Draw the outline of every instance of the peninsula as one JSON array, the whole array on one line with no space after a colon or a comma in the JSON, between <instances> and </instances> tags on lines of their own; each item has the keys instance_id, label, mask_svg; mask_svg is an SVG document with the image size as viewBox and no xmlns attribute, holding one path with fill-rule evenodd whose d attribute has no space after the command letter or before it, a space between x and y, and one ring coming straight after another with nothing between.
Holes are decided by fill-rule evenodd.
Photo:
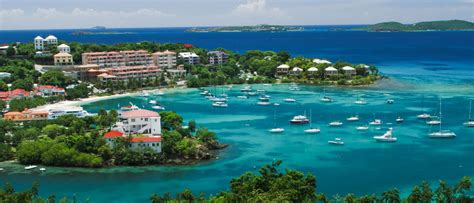
<instances>
[{"instance_id":1,"label":"peninsula","mask_svg":"<svg viewBox=\"0 0 474 203\"><path fill-rule=\"evenodd\" d=\"M357 30L363 30L373 32L405 32L428 31L453 31L470 30L474 30L474 23L468 21L458 20L449 20L447 21L432 21L422 22L411 24L404 24L397 22L384 22L371 25L363 27L355 28L353 29Z\"/></svg>"},{"instance_id":2,"label":"peninsula","mask_svg":"<svg viewBox=\"0 0 474 203\"><path fill-rule=\"evenodd\" d=\"M262 24L264 25L246 26L228 26L220 27L198 28L193 28L185 30L188 32L277 32L298 31L302 31L305 29L302 27L289 26L277 25L272 25Z\"/></svg>"}]
</instances>

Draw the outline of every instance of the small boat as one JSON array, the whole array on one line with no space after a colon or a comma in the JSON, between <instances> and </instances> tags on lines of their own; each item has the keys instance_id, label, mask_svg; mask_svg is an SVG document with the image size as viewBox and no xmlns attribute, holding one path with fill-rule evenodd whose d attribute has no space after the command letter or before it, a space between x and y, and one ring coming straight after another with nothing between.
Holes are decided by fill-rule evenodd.
<instances>
[{"instance_id":1,"label":"small boat","mask_svg":"<svg viewBox=\"0 0 474 203\"><path fill-rule=\"evenodd\" d=\"M212 106L217 107L221 107L225 108L228 107L228 104L224 102L214 102L212 105Z\"/></svg>"},{"instance_id":2,"label":"small boat","mask_svg":"<svg viewBox=\"0 0 474 203\"><path fill-rule=\"evenodd\" d=\"M440 125L441 123L441 121L439 120L434 119L434 120L427 121L426 124L431 125Z\"/></svg>"},{"instance_id":3,"label":"small boat","mask_svg":"<svg viewBox=\"0 0 474 203\"><path fill-rule=\"evenodd\" d=\"M242 99L248 99L248 96L244 95L240 95L238 96L237 97L237 98Z\"/></svg>"},{"instance_id":4,"label":"small boat","mask_svg":"<svg viewBox=\"0 0 474 203\"><path fill-rule=\"evenodd\" d=\"M248 96L256 96L257 94L257 92L248 92Z\"/></svg>"},{"instance_id":5,"label":"small boat","mask_svg":"<svg viewBox=\"0 0 474 203\"><path fill-rule=\"evenodd\" d=\"M296 115L298 116L294 116L293 119L290 120L290 123L293 124L306 124L310 122L310 121L306 116L302 115Z\"/></svg>"},{"instance_id":6,"label":"small boat","mask_svg":"<svg viewBox=\"0 0 474 203\"><path fill-rule=\"evenodd\" d=\"M270 102L262 101L261 102L257 102L257 105L263 106L267 106L271 104Z\"/></svg>"},{"instance_id":7,"label":"small boat","mask_svg":"<svg viewBox=\"0 0 474 203\"><path fill-rule=\"evenodd\" d=\"M271 100L267 97L262 97L264 96L258 98L260 99L257 100L263 101L267 101Z\"/></svg>"},{"instance_id":8,"label":"small boat","mask_svg":"<svg viewBox=\"0 0 474 203\"><path fill-rule=\"evenodd\" d=\"M210 97L209 100L215 102L223 102L227 101L227 98L219 97Z\"/></svg>"},{"instance_id":9,"label":"small boat","mask_svg":"<svg viewBox=\"0 0 474 203\"><path fill-rule=\"evenodd\" d=\"M344 143L341 138L336 138L333 140L328 141L329 144L336 145L344 145Z\"/></svg>"},{"instance_id":10,"label":"small boat","mask_svg":"<svg viewBox=\"0 0 474 203\"><path fill-rule=\"evenodd\" d=\"M271 133L281 133L285 131L283 128L273 128L268 131Z\"/></svg>"},{"instance_id":11,"label":"small boat","mask_svg":"<svg viewBox=\"0 0 474 203\"><path fill-rule=\"evenodd\" d=\"M332 102L333 101L332 98L331 98L327 96L323 96L320 100L322 102Z\"/></svg>"},{"instance_id":12,"label":"small boat","mask_svg":"<svg viewBox=\"0 0 474 203\"><path fill-rule=\"evenodd\" d=\"M340 121L334 121L330 123L329 122L329 126L338 127L336 126L341 126L344 124Z\"/></svg>"},{"instance_id":13,"label":"small boat","mask_svg":"<svg viewBox=\"0 0 474 203\"><path fill-rule=\"evenodd\" d=\"M442 101L440 98L439 111L439 123L440 121L439 127L439 131L437 132L433 132L428 134L429 137L434 138L455 138L456 136L457 135L453 132L449 130L442 130L442 121L441 123L442 115Z\"/></svg>"},{"instance_id":14,"label":"small boat","mask_svg":"<svg viewBox=\"0 0 474 203\"><path fill-rule=\"evenodd\" d=\"M308 134L312 134L319 133L320 131L320 129L318 128L313 128L312 125L312 111L310 108L310 128L305 130L304 132Z\"/></svg>"},{"instance_id":15,"label":"small boat","mask_svg":"<svg viewBox=\"0 0 474 203\"><path fill-rule=\"evenodd\" d=\"M265 93L267 91L263 89L257 89L259 90L255 90L259 93Z\"/></svg>"},{"instance_id":16,"label":"small boat","mask_svg":"<svg viewBox=\"0 0 474 203\"><path fill-rule=\"evenodd\" d=\"M377 141L382 142L396 142L397 140L397 138L395 137L393 137L392 132L393 132L393 128L389 128L389 129L384 135L380 136L376 136L372 137Z\"/></svg>"},{"instance_id":17,"label":"small boat","mask_svg":"<svg viewBox=\"0 0 474 203\"><path fill-rule=\"evenodd\" d=\"M464 126L469 127L474 127L474 121L471 117L472 107L472 100L470 100L469 116L468 121L464 123Z\"/></svg>"},{"instance_id":18,"label":"small boat","mask_svg":"<svg viewBox=\"0 0 474 203\"><path fill-rule=\"evenodd\" d=\"M404 122L404 119L399 116L396 120L397 123L401 123Z\"/></svg>"},{"instance_id":19,"label":"small boat","mask_svg":"<svg viewBox=\"0 0 474 203\"><path fill-rule=\"evenodd\" d=\"M30 170L38 167L35 165L28 165L30 166L25 166L24 169L26 170Z\"/></svg>"},{"instance_id":20,"label":"small boat","mask_svg":"<svg viewBox=\"0 0 474 203\"><path fill-rule=\"evenodd\" d=\"M300 91L300 88L297 86L291 86L290 85L289 90L294 91Z\"/></svg>"},{"instance_id":21,"label":"small boat","mask_svg":"<svg viewBox=\"0 0 474 203\"><path fill-rule=\"evenodd\" d=\"M365 131L369 129L369 126L359 126L355 128L357 129L355 130L361 131Z\"/></svg>"},{"instance_id":22,"label":"small boat","mask_svg":"<svg viewBox=\"0 0 474 203\"><path fill-rule=\"evenodd\" d=\"M150 99L149 104L157 104L157 101L155 100L151 100Z\"/></svg>"},{"instance_id":23,"label":"small boat","mask_svg":"<svg viewBox=\"0 0 474 203\"><path fill-rule=\"evenodd\" d=\"M272 84L263 84L263 86L272 86Z\"/></svg>"},{"instance_id":24,"label":"small boat","mask_svg":"<svg viewBox=\"0 0 474 203\"><path fill-rule=\"evenodd\" d=\"M199 94L204 96L209 94L209 91L206 90L202 92Z\"/></svg>"},{"instance_id":25,"label":"small boat","mask_svg":"<svg viewBox=\"0 0 474 203\"><path fill-rule=\"evenodd\" d=\"M358 100L354 102L355 104L364 105L368 103L364 100Z\"/></svg>"},{"instance_id":26,"label":"small boat","mask_svg":"<svg viewBox=\"0 0 474 203\"><path fill-rule=\"evenodd\" d=\"M286 98L285 97L284 102L292 103L296 102L296 100L292 98Z\"/></svg>"},{"instance_id":27,"label":"small boat","mask_svg":"<svg viewBox=\"0 0 474 203\"><path fill-rule=\"evenodd\" d=\"M222 94L220 94L219 97L226 98L228 97L228 95L224 93Z\"/></svg>"},{"instance_id":28,"label":"small boat","mask_svg":"<svg viewBox=\"0 0 474 203\"><path fill-rule=\"evenodd\" d=\"M381 125L382 123L383 122L379 119L375 119L368 124L370 125Z\"/></svg>"},{"instance_id":29,"label":"small boat","mask_svg":"<svg viewBox=\"0 0 474 203\"><path fill-rule=\"evenodd\" d=\"M428 119L432 116L431 115L424 112L424 96L422 96L422 103L421 110L422 108L422 113L418 115L417 116L418 119Z\"/></svg>"},{"instance_id":30,"label":"small boat","mask_svg":"<svg viewBox=\"0 0 474 203\"><path fill-rule=\"evenodd\" d=\"M347 117L347 121L358 121L359 120L359 116L357 115L353 116L352 116L348 118Z\"/></svg>"},{"instance_id":31,"label":"small boat","mask_svg":"<svg viewBox=\"0 0 474 203\"><path fill-rule=\"evenodd\" d=\"M387 102L385 103L390 104L394 104L394 100L393 99L389 99L385 101Z\"/></svg>"},{"instance_id":32,"label":"small boat","mask_svg":"<svg viewBox=\"0 0 474 203\"><path fill-rule=\"evenodd\" d=\"M248 92L252 91L251 87L249 86L247 86L243 88L239 91L244 92Z\"/></svg>"},{"instance_id":33,"label":"small boat","mask_svg":"<svg viewBox=\"0 0 474 203\"><path fill-rule=\"evenodd\" d=\"M165 110L165 107L159 105L155 105L151 107L154 109L159 110Z\"/></svg>"},{"instance_id":34,"label":"small boat","mask_svg":"<svg viewBox=\"0 0 474 203\"><path fill-rule=\"evenodd\" d=\"M274 106L280 106L280 104L278 103L274 103Z\"/></svg>"},{"instance_id":35,"label":"small boat","mask_svg":"<svg viewBox=\"0 0 474 203\"><path fill-rule=\"evenodd\" d=\"M39 170L43 172L46 171L46 168L40 168Z\"/></svg>"}]
</instances>

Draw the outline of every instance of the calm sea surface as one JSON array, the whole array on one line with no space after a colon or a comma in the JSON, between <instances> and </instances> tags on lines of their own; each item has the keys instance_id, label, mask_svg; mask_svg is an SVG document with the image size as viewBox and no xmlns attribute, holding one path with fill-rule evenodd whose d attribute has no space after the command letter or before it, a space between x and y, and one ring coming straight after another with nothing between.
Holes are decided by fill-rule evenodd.
<instances>
[{"instance_id":1,"label":"calm sea surface","mask_svg":"<svg viewBox=\"0 0 474 203\"><path fill-rule=\"evenodd\" d=\"M187 120L195 119L199 124L216 132L222 142L230 144L229 148L222 151L216 160L192 166L172 167L121 167L93 170L89 169L49 168L46 173L26 172L20 167L5 163L0 164L7 171L0 173L0 182L8 181L20 188L25 188L37 179L41 184L41 194L46 196L52 193L59 197L76 195L79 200L89 199L93 202L146 202L152 193L177 192L189 187L195 192L215 193L227 189L230 180L246 171L257 171L254 168L278 159L283 160L286 167L313 173L318 177L318 191L331 195L353 192L359 195L382 191L396 186L406 193L412 185L426 179L434 184L437 180L444 179L452 183L465 175L474 177L474 129L461 126L468 118L469 99L474 99L474 32L424 32L402 33L332 32L326 27L309 27L309 31L278 33L185 33L182 28L141 29L121 29L113 31L133 32L135 34L73 36L71 30L0 31L0 43L19 41L24 42L30 41L37 35L55 34L60 40L97 43L109 43L149 41L189 43L209 49L222 47L238 52L255 49L280 51L285 49L295 55L378 65L382 73L391 78L375 86L364 88L348 88L326 87L327 95L334 98L335 102L327 104L319 102L323 87L301 86L301 91L288 91L288 85L276 85L266 88L273 102L282 103L277 107L256 105L257 99L237 100L241 86L236 86L231 90L225 90L230 97L229 108L225 109L212 108L211 103L200 96L198 91L194 89L168 91L164 97L128 97L83 105L88 111L95 112L102 108L109 109L132 102L145 108L152 109L147 100L155 99L169 110L176 111ZM443 129L450 129L458 135L455 139L429 139L426 134L433 130L415 116L421 112L421 95L425 95L425 110L436 115L439 111L439 98L443 98ZM321 133L310 135L303 133L307 126L291 126L288 122L294 115L308 113L312 110L313 125L321 127ZM377 143L371 137L382 134L390 127L394 127L394 135L399 138L397 143ZM365 132L358 132L354 128L375 118L383 119L384 125L372 128ZM274 126L274 110L277 125L287 130L281 134L271 134L266 131ZM326 142L337 137L343 138L345 146L331 146ZM328 123L336 120L344 121L344 125L337 128L328 127ZM347 122L346 118L357 113L362 120L352 123ZM359 95L369 103L361 106L353 103ZM283 98L292 97L298 101L294 104L284 103ZM405 122L401 124L394 123L397 116L405 117ZM394 99L395 103L391 105L385 104L385 99ZM253 85L255 89L264 88L260 85Z\"/></svg>"}]
</instances>

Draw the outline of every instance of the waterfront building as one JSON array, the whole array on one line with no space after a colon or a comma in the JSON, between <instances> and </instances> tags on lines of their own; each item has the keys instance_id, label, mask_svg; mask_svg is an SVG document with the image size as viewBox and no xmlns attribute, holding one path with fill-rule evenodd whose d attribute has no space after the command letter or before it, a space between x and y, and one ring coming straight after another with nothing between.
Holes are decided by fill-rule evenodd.
<instances>
[{"instance_id":1,"label":"waterfront building","mask_svg":"<svg viewBox=\"0 0 474 203\"><path fill-rule=\"evenodd\" d=\"M88 72L92 75L96 74L97 79L101 80L102 82L122 80L128 80L132 78L142 78L159 77L162 71L158 66L150 65L152 66L126 66L115 68L108 68L96 70L91 68Z\"/></svg>"},{"instance_id":2,"label":"waterfront building","mask_svg":"<svg viewBox=\"0 0 474 203\"><path fill-rule=\"evenodd\" d=\"M139 110L134 110L122 112L120 117L120 121L114 125L113 129L124 133L129 135L138 134L152 136L161 136L161 120L160 116L157 112L141 109L137 109Z\"/></svg>"},{"instance_id":3,"label":"waterfront building","mask_svg":"<svg viewBox=\"0 0 474 203\"><path fill-rule=\"evenodd\" d=\"M23 110L25 111L19 112L9 112L5 113L3 118L6 120L16 121L20 121L39 120L44 120L48 118L48 112L40 111L34 111L27 109Z\"/></svg>"},{"instance_id":4,"label":"waterfront building","mask_svg":"<svg viewBox=\"0 0 474 203\"><path fill-rule=\"evenodd\" d=\"M87 52L82 54L82 65L98 64L100 68L111 67L133 66L140 65L149 65L153 64L153 60L151 55L147 51L143 50L131 50L127 51L122 51L116 52L118 51L104 52Z\"/></svg>"},{"instance_id":5,"label":"waterfront building","mask_svg":"<svg viewBox=\"0 0 474 203\"><path fill-rule=\"evenodd\" d=\"M19 99L23 98L28 97L30 96L30 92L27 91L23 89L14 89L16 90L6 91L0 91L0 100L7 101L15 99Z\"/></svg>"},{"instance_id":6,"label":"waterfront building","mask_svg":"<svg viewBox=\"0 0 474 203\"><path fill-rule=\"evenodd\" d=\"M187 71L184 68L184 64L183 66L182 64L178 66L174 69L167 69L166 71L168 75L169 76L173 78L185 77L183 76L185 76Z\"/></svg>"},{"instance_id":7,"label":"waterfront building","mask_svg":"<svg viewBox=\"0 0 474 203\"><path fill-rule=\"evenodd\" d=\"M279 66L275 69L277 69L276 72L279 75L284 75L288 74L290 67L289 65L283 64Z\"/></svg>"},{"instance_id":8,"label":"waterfront building","mask_svg":"<svg viewBox=\"0 0 474 203\"><path fill-rule=\"evenodd\" d=\"M41 85L43 86L38 86L36 87L37 95L46 96L60 96L60 95L64 96L65 94L65 89L63 88L58 87L50 85Z\"/></svg>"},{"instance_id":9,"label":"waterfront building","mask_svg":"<svg viewBox=\"0 0 474 203\"><path fill-rule=\"evenodd\" d=\"M70 48L69 46L65 44L62 44L58 46L57 49L59 53L70 53Z\"/></svg>"},{"instance_id":10,"label":"waterfront building","mask_svg":"<svg viewBox=\"0 0 474 203\"><path fill-rule=\"evenodd\" d=\"M336 75L338 74L338 70L335 68L331 66L326 68L325 69L325 75L328 76L332 75Z\"/></svg>"},{"instance_id":11,"label":"waterfront building","mask_svg":"<svg viewBox=\"0 0 474 203\"><path fill-rule=\"evenodd\" d=\"M60 52L62 53L55 54L54 57L54 65L57 66L63 66L74 65L73 58L74 57L70 54L66 52Z\"/></svg>"},{"instance_id":12,"label":"waterfront building","mask_svg":"<svg viewBox=\"0 0 474 203\"><path fill-rule=\"evenodd\" d=\"M51 35L45 38L45 39L40 36L35 37L34 40L35 50L42 50L49 49L47 48L51 46L55 46L58 44L58 40L55 36Z\"/></svg>"},{"instance_id":13,"label":"waterfront building","mask_svg":"<svg viewBox=\"0 0 474 203\"><path fill-rule=\"evenodd\" d=\"M114 140L121 137L125 138L128 142L131 149L135 149L136 150L138 149L149 148L158 153L161 153L162 149L160 148L162 147L161 142L161 136L145 137L129 137L124 133L119 131L113 130L110 131L104 134L104 138L107 144L113 147L114 147Z\"/></svg>"},{"instance_id":14,"label":"waterfront building","mask_svg":"<svg viewBox=\"0 0 474 203\"><path fill-rule=\"evenodd\" d=\"M61 116L66 115L72 115L76 117L81 118L88 116L90 116L90 114L81 107L65 107L61 108L51 109L48 111L48 119L56 119Z\"/></svg>"},{"instance_id":15,"label":"waterfront building","mask_svg":"<svg viewBox=\"0 0 474 203\"><path fill-rule=\"evenodd\" d=\"M183 52L179 53L179 58L181 58L185 64L191 64L191 65L199 63L200 59L198 55L196 53L192 52Z\"/></svg>"},{"instance_id":16,"label":"waterfront building","mask_svg":"<svg viewBox=\"0 0 474 203\"><path fill-rule=\"evenodd\" d=\"M303 71L304 70L298 67L294 67L289 73L289 75L295 75L293 76L297 75L300 75Z\"/></svg>"},{"instance_id":17,"label":"waterfront building","mask_svg":"<svg viewBox=\"0 0 474 203\"><path fill-rule=\"evenodd\" d=\"M176 52L172 52L172 51L167 50L163 52L156 52L152 54L153 61L155 65L160 67L163 68L172 68L176 66L177 64L177 57Z\"/></svg>"},{"instance_id":18,"label":"waterfront building","mask_svg":"<svg viewBox=\"0 0 474 203\"><path fill-rule=\"evenodd\" d=\"M318 71L319 70L315 67L312 67L307 70L307 71L309 75L315 75Z\"/></svg>"},{"instance_id":19,"label":"waterfront building","mask_svg":"<svg viewBox=\"0 0 474 203\"><path fill-rule=\"evenodd\" d=\"M211 51L207 53L208 59L209 64L214 65L218 65L226 63L228 60L229 55L223 51Z\"/></svg>"},{"instance_id":20,"label":"waterfront building","mask_svg":"<svg viewBox=\"0 0 474 203\"><path fill-rule=\"evenodd\" d=\"M344 66L342 69L345 75L351 76L356 75L356 69L350 66Z\"/></svg>"}]
</instances>

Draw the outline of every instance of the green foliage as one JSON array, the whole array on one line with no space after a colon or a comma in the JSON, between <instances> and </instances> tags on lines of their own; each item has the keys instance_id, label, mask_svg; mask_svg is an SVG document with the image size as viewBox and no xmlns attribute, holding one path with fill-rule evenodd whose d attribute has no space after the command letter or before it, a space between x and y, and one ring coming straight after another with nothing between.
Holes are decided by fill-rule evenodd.
<instances>
[{"instance_id":1,"label":"green foliage","mask_svg":"<svg viewBox=\"0 0 474 203\"><path fill-rule=\"evenodd\" d=\"M183 122L183 118L176 113L177 112L167 111L164 111L160 112L162 127L163 129L168 130L175 130L181 128Z\"/></svg>"},{"instance_id":2,"label":"green foliage","mask_svg":"<svg viewBox=\"0 0 474 203\"><path fill-rule=\"evenodd\" d=\"M72 83L72 78L66 77L62 71L56 70L49 70L41 75L39 78L39 80L40 84L45 85L51 85L55 86L64 87Z\"/></svg>"},{"instance_id":3,"label":"green foliage","mask_svg":"<svg viewBox=\"0 0 474 203\"><path fill-rule=\"evenodd\" d=\"M47 103L45 98L41 97L36 97L36 96L32 98L28 98L14 99L10 102L10 111L23 111L24 109L28 109L43 105L44 105Z\"/></svg>"},{"instance_id":4,"label":"green foliage","mask_svg":"<svg viewBox=\"0 0 474 203\"><path fill-rule=\"evenodd\" d=\"M421 22L413 24L403 24L396 22L387 22L375 24L364 28L370 31L419 31L440 30L444 31L449 30L474 30L474 23L466 21L460 20L450 20L446 21L435 21Z\"/></svg>"},{"instance_id":5,"label":"green foliage","mask_svg":"<svg viewBox=\"0 0 474 203\"><path fill-rule=\"evenodd\" d=\"M66 89L66 98L70 100L81 98L85 98L88 97L91 92L91 90L88 86L88 85L83 83L77 85L73 88L69 89Z\"/></svg>"},{"instance_id":6,"label":"green foliage","mask_svg":"<svg viewBox=\"0 0 474 203\"><path fill-rule=\"evenodd\" d=\"M13 158L14 154L12 151L12 148L6 144L0 143L0 162L8 160L11 160Z\"/></svg>"}]
</instances>

